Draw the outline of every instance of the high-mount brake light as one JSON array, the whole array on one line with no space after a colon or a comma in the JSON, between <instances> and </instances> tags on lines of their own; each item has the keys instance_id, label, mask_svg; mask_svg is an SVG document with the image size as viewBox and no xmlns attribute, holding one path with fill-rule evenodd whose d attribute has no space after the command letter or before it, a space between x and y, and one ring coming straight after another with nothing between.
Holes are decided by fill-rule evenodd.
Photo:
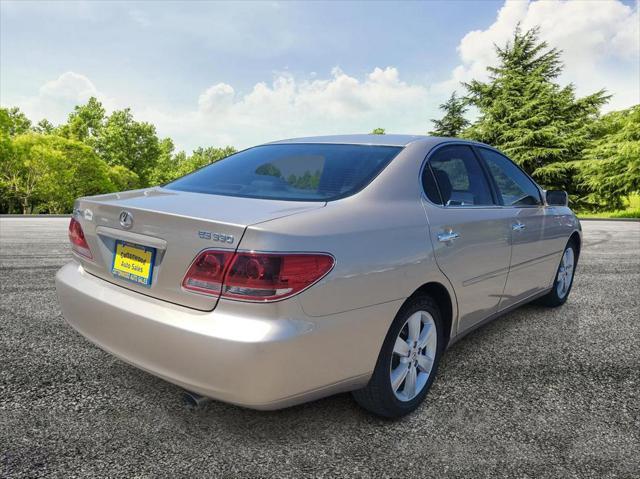
<instances>
[{"instance_id":1,"label":"high-mount brake light","mask_svg":"<svg viewBox=\"0 0 640 479\"><path fill-rule=\"evenodd\" d=\"M87 242L82 228L79 222L75 218L71 218L68 230L68 234L72 249L74 251L78 254L92 260L92 254L90 250L89 246Z\"/></svg>"},{"instance_id":2,"label":"high-mount brake light","mask_svg":"<svg viewBox=\"0 0 640 479\"><path fill-rule=\"evenodd\" d=\"M207 250L199 254L187 273L183 281L183 288L232 299L264 302L285 299L298 293L316 283L330 271L334 264L334 259L331 255L319 253L308 254L304 253L286 253L282 254L270 253L243 252L233 253L223 251Z\"/></svg>"}]
</instances>

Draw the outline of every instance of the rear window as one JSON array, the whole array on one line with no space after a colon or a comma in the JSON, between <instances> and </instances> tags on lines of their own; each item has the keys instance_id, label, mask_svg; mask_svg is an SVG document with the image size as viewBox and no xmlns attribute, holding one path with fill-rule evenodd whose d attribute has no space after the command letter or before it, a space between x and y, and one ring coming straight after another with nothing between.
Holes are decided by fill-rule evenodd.
<instances>
[{"instance_id":1,"label":"rear window","mask_svg":"<svg viewBox=\"0 0 640 479\"><path fill-rule=\"evenodd\" d=\"M402 147L384 146L325 144L277 144L259 146L240 152L165 185L169 189L219 195L297 201L329 201L352 195L366 186L400 151Z\"/></svg>"}]
</instances>

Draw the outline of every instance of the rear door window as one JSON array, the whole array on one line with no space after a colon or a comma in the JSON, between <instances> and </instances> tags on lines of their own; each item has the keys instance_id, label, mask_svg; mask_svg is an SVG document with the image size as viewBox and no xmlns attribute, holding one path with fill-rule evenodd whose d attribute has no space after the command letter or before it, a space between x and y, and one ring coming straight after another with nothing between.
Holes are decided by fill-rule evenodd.
<instances>
[{"instance_id":1,"label":"rear door window","mask_svg":"<svg viewBox=\"0 0 640 479\"><path fill-rule=\"evenodd\" d=\"M329 201L351 195L365 187L401 151L402 147L390 146L323 144L275 144L258 146L241 152L205 167L166 185L168 189L220 195L285 200L310 201Z\"/></svg>"},{"instance_id":2,"label":"rear door window","mask_svg":"<svg viewBox=\"0 0 640 479\"><path fill-rule=\"evenodd\" d=\"M437 184L442 202L445 206L457 207L495 205L485 173L470 147L463 145L452 145L440 148L429 158L429 163Z\"/></svg>"}]
</instances>

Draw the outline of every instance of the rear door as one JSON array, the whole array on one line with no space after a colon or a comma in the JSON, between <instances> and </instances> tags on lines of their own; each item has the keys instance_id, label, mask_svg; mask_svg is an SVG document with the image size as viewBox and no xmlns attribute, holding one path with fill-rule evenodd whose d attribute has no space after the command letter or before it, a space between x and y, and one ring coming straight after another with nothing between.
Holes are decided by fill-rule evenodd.
<instances>
[{"instance_id":1,"label":"rear door","mask_svg":"<svg viewBox=\"0 0 640 479\"><path fill-rule=\"evenodd\" d=\"M459 331L465 330L496 312L506 281L511 254L509 213L500 207L489 185L488 176L469 145L454 144L439 148L431 155L423 172L423 183L429 203L426 207L432 242L438 266L451 282L455 289L459 312Z\"/></svg>"},{"instance_id":2,"label":"rear door","mask_svg":"<svg viewBox=\"0 0 640 479\"><path fill-rule=\"evenodd\" d=\"M499 309L504 309L537 293L546 288L555 271L557 264L557 254L552 245L552 239L546 237L545 232L551 230L546 223L553 218L548 215L543 204L540 191L533 181L509 159L496 151L478 146L477 150L491 175L498 199L504 209L509 212L509 219L512 238L512 251L509 274L503 297Z\"/></svg>"}]
</instances>

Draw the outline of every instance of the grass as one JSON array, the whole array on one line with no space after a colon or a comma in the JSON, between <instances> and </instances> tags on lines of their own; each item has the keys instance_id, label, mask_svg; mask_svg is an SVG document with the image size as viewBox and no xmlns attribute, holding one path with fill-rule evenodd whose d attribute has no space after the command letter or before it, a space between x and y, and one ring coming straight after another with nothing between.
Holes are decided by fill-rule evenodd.
<instances>
[{"instance_id":1,"label":"grass","mask_svg":"<svg viewBox=\"0 0 640 479\"><path fill-rule=\"evenodd\" d=\"M627 204L625 209L613 211L587 212L578 212L578 216L580 219L599 218L605 219L608 218L631 218L640 219L640 194L633 194L626 201Z\"/></svg>"}]
</instances>

